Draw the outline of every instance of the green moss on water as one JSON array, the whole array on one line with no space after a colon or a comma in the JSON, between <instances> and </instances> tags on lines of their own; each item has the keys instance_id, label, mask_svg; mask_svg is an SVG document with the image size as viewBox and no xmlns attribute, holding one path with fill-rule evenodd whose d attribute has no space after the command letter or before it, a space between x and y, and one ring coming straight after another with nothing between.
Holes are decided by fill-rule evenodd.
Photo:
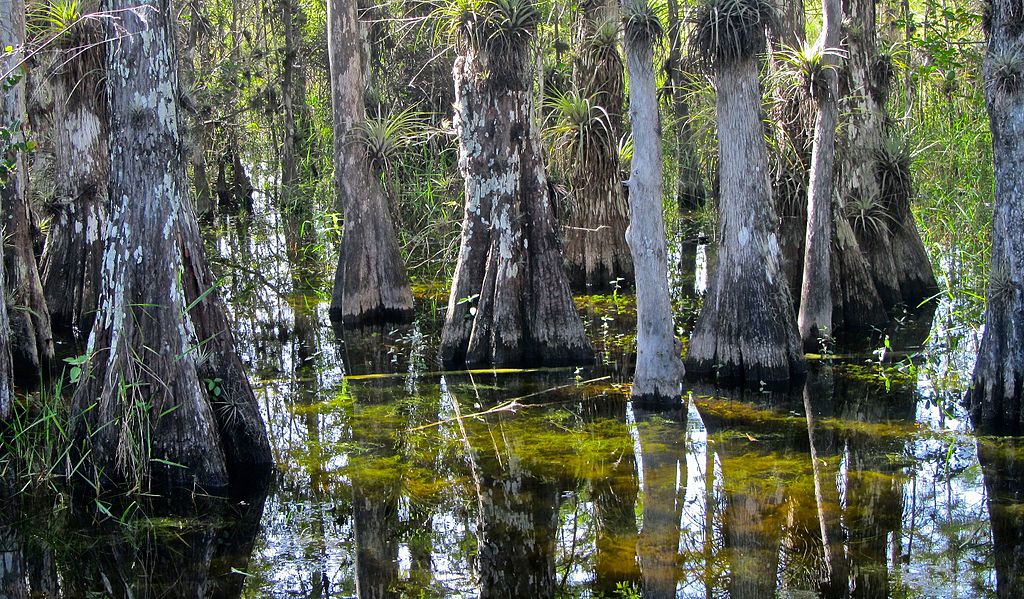
<instances>
[{"instance_id":1,"label":"green moss on water","mask_svg":"<svg viewBox=\"0 0 1024 599\"><path fill-rule=\"evenodd\" d=\"M633 293L616 293L612 294L579 295L574 297L574 302L579 312L599 318L604 317L610 317L629 316L635 319L636 313L636 299Z\"/></svg>"}]
</instances>

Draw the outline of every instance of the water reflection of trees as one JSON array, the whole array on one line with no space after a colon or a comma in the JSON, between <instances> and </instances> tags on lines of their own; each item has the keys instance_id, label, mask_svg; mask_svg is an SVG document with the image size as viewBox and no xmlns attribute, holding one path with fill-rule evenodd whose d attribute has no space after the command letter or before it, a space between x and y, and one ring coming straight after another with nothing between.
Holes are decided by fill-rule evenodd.
<instances>
[{"instance_id":1,"label":"water reflection of trees","mask_svg":"<svg viewBox=\"0 0 1024 599\"><path fill-rule=\"evenodd\" d=\"M995 575L995 590L998 597L1003 598L1019 597L1024 587L1024 519L1021 514L1024 503L1024 439L1017 437L985 437L978 440L977 449L987 495L986 500L991 528Z\"/></svg>"}]
</instances>

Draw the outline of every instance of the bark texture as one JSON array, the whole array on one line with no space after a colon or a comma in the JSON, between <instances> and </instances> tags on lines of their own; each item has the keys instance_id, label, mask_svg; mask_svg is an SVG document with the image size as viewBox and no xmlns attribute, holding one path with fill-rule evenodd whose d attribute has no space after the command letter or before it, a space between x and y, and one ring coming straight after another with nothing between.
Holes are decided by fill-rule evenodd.
<instances>
[{"instance_id":1,"label":"bark texture","mask_svg":"<svg viewBox=\"0 0 1024 599\"><path fill-rule=\"evenodd\" d=\"M57 177L50 227L42 260L42 284L54 328L71 332L79 339L86 337L91 329L99 294L101 264L109 201L108 192L109 169L108 138L109 127L104 67L105 47L101 22L86 20L76 26L76 33L67 45L74 50L54 78L54 160Z\"/></svg>"},{"instance_id":2,"label":"bark texture","mask_svg":"<svg viewBox=\"0 0 1024 599\"><path fill-rule=\"evenodd\" d=\"M803 346L810 351L821 350L821 339L833 336L832 317L831 258L832 224L832 199L834 187L833 171L835 156L835 132L838 115L838 84L835 70L831 67L836 63L830 49L837 48L840 42L841 0L823 0L823 28L817 44L822 51L824 90L815 90L818 110L815 126L807 206L807 219L798 325Z\"/></svg>"},{"instance_id":3,"label":"bark texture","mask_svg":"<svg viewBox=\"0 0 1024 599\"><path fill-rule=\"evenodd\" d=\"M587 138L578 142L575 155L568 158L568 175L570 188L564 233L565 245L564 251L570 283L574 289L606 290L613 288L619 278L626 287L632 285L634 274L633 262L625 236L629 220L629 210L621 182L618 152L618 144L623 128L624 81L622 60L618 50L617 35L609 37L609 27L617 31L617 4L615 0L586 0L580 3L577 19L579 56L575 69L575 85L583 98L588 98L595 107Z\"/></svg>"},{"instance_id":4,"label":"bark texture","mask_svg":"<svg viewBox=\"0 0 1024 599\"><path fill-rule=\"evenodd\" d=\"M782 271L775 212L770 194L767 153L761 120L761 99L756 58L750 55L718 65L716 71L721 199L717 261L700 316L691 337L686 366L688 377L710 377L752 385L787 386L790 380L804 371L805 365L789 288Z\"/></svg>"},{"instance_id":5,"label":"bark texture","mask_svg":"<svg viewBox=\"0 0 1024 599\"><path fill-rule=\"evenodd\" d=\"M660 122L654 77L652 39L642 31L632 30L627 23L626 40L627 67L630 80L629 115L633 133L634 149L629 181L631 221L626 233L636 271L637 327L637 359L632 391L633 400L678 402L683 369L680 354L682 350L675 337L668 278L667 251L664 220L662 214L662 167Z\"/></svg>"},{"instance_id":6,"label":"bark texture","mask_svg":"<svg viewBox=\"0 0 1024 599\"><path fill-rule=\"evenodd\" d=\"M684 66L682 35L683 24L679 12L679 0L668 0L669 54L665 65L671 88L672 110L675 121L676 183L675 198L680 211L690 211L698 209L704 205L706 198L706 192L700 169L690 118L690 109L686 94L686 90L693 75Z\"/></svg>"},{"instance_id":7,"label":"bark texture","mask_svg":"<svg viewBox=\"0 0 1024 599\"><path fill-rule=\"evenodd\" d=\"M107 36L121 35L120 44L110 46L106 66L111 115L110 192L113 202L103 260L99 306L88 349L90 357L72 402L74 448L91 462L102 490L136 485L161 490L224 488L230 475L271 464L269 445L251 393L234 350L222 305L209 277L194 215L189 208L183 150L179 135L177 65L169 0L155 0L132 10L119 0L109 8L124 11L116 32L112 21ZM209 387L210 381L216 382L219 393Z\"/></svg>"},{"instance_id":8,"label":"bark texture","mask_svg":"<svg viewBox=\"0 0 1024 599\"><path fill-rule=\"evenodd\" d=\"M283 206L287 208L292 206L292 195L299 182L299 156L305 143L308 124L308 111L306 101L306 80L303 68L303 50L302 29L306 20L301 4L293 0L280 0L278 6L283 29L284 45L281 86L282 95L283 123L281 154L281 184L282 196L285 201Z\"/></svg>"},{"instance_id":9,"label":"bark texture","mask_svg":"<svg viewBox=\"0 0 1024 599\"><path fill-rule=\"evenodd\" d=\"M366 120L363 97L364 75L356 2L328 2L328 44L330 59L334 138L334 185L344 213L344 230L330 308L331 319L350 326L387 321L406 321L412 318L413 298L383 188L376 173L372 172L366 147L359 141L360 129Z\"/></svg>"},{"instance_id":10,"label":"bark texture","mask_svg":"<svg viewBox=\"0 0 1024 599\"><path fill-rule=\"evenodd\" d=\"M574 306L565 271L537 133L531 121L531 64L527 38L475 37L488 42L475 46L467 42L454 67L456 98L454 121L460 144L459 169L465 181L465 208L460 249L441 341L441 359L446 365L475 364L515 365L532 364L557 365L589 363L593 358L593 351Z\"/></svg>"},{"instance_id":11,"label":"bark texture","mask_svg":"<svg viewBox=\"0 0 1024 599\"><path fill-rule=\"evenodd\" d=\"M1021 400L1024 389L1024 240L1021 235L1021 225L1024 221L1024 99L1020 78L1021 58L1024 54L1024 12L1015 0L995 0L991 3L988 48L984 64L985 92L993 143L995 174L995 191L990 278L987 296L986 322L973 377L970 405L975 418L993 428L1001 428L1013 434L1021 430L1024 419Z\"/></svg>"},{"instance_id":12,"label":"bark texture","mask_svg":"<svg viewBox=\"0 0 1024 599\"><path fill-rule=\"evenodd\" d=\"M910 210L909 165L898 165L894 159L892 142L887 142L889 122L884 106L890 90L891 61L878 52L876 29L876 0L843 0L848 56L845 84L844 112L849 114L842 142L840 188L847 215L853 215L853 230L866 260L878 295L887 311L900 304L913 308L937 291L937 284ZM904 176L908 182L907 187L894 189L891 182Z\"/></svg>"},{"instance_id":13,"label":"bark texture","mask_svg":"<svg viewBox=\"0 0 1024 599\"><path fill-rule=\"evenodd\" d=\"M11 355L11 334L6 301L0 301L0 421L6 420L10 415L12 399L12 387L13 369ZM13 38L13 31L7 30L15 22L15 2L11 0L0 0L0 35L6 40L9 36ZM0 127L9 127L20 118L16 109L18 105L7 98L15 94L8 92L0 106L4 110L0 115ZM0 71L7 72L15 65L20 55L13 53L9 55L0 55ZM0 297L7 298L7 284L4 269L0 267ZM5 200L8 192L4 190L7 185L16 185L15 178L7 181L0 180L0 196ZM0 242L0 265L4 264L4 247Z\"/></svg>"},{"instance_id":14,"label":"bark texture","mask_svg":"<svg viewBox=\"0 0 1024 599\"><path fill-rule=\"evenodd\" d=\"M16 152L14 169L0 192L0 214L4 234L3 265L6 293L4 297L10 330L9 345L13 361L13 373L25 383L38 382L39 377L54 355L50 320L33 249L31 219L27 198L27 162L21 152ZM23 0L0 0L0 51L9 46L15 50L4 56L0 67L3 73L18 73L24 57L25 31L25 8ZM0 96L0 126L17 128L9 143L19 143L26 139L27 123L25 84L22 79Z\"/></svg>"},{"instance_id":15,"label":"bark texture","mask_svg":"<svg viewBox=\"0 0 1024 599\"><path fill-rule=\"evenodd\" d=\"M208 141L208 126L206 121L211 115L212 109L208 100L195 84L195 54L208 57L209 53L204 51L212 29L210 23L203 13L202 6L199 2L188 2L190 16L184 43L180 53L180 80L183 97L188 98L188 111L185 128L189 143L188 160L192 168L195 210L199 218L204 219L211 217L215 209L214 195L210 183L207 165L206 148ZM179 21L179 27L186 27Z\"/></svg>"}]
</instances>

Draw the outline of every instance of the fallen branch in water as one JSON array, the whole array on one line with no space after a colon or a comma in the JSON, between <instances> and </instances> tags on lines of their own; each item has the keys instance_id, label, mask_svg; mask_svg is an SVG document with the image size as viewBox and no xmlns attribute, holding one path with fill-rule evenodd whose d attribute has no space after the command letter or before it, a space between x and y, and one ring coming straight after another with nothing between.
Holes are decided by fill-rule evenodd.
<instances>
[{"instance_id":1,"label":"fallen branch in water","mask_svg":"<svg viewBox=\"0 0 1024 599\"><path fill-rule=\"evenodd\" d=\"M462 415L451 418L438 421L408 429L407 432L414 432L443 425L456 421L461 422L463 419L483 416L494 413L505 411L514 411L520 407L524 408L535 407L548 404L521 404L520 401L529 398L566 388L597 382L611 378L609 375L583 381L570 383L516 397L483 411Z\"/></svg>"}]
</instances>

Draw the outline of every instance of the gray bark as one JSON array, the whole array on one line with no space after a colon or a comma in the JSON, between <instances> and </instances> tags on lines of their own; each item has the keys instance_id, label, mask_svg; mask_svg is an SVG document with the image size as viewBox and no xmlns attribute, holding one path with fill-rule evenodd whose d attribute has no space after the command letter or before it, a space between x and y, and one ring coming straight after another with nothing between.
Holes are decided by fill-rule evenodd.
<instances>
[{"instance_id":1,"label":"gray bark","mask_svg":"<svg viewBox=\"0 0 1024 599\"><path fill-rule=\"evenodd\" d=\"M6 293L4 297L10 330L9 344L13 362L13 373L27 383L37 383L45 367L53 360L54 352L49 315L33 249L31 219L27 198L27 163L24 156L19 153L16 157L16 166L7 183L0 191L0 214L4 233L3 265ZM24 56L25 32L25 8L23 0L0 0L0 14L5 17L0 22L0 50L10 45L15 50L3 60L2 73L18 72ZM0 97L0 114L4 120L2 126L26 127L26 108L25 85L23 79ZM11 141L15 143L25 140L24 128L14 135Z\"/></svg>"},{"instance_id":2,"label":"gray bark","mask_svg":"<svg viewBox=\"0 0 1024 599\"><path fill-rule=\"evenodd\" d=\"M885 76L888 70L877 48L876 21L876 0L844 0L844 14L847 24L846 34L848 54L843 112L849 115L842 142L840 188L841 199L848 207L851 202L872 203L876 208L878 225L854 227L857 243L867 261L874 285L886 311L903 303L913 308L936 291L937 287L928 257L917 231L909 206L910 198L884 190L881 185L879 156L883 153L888 124L885 106L890 84Z\"/></svg>"},{"instance_id":3,"label":"gray bark","mask_svg":"<svg viewBox=\"0 0 1024 599\"><path fill-rule=\"evenodd\" d=\"M331 319L347 325L356 325L385 321L404 321L412 318L413 298L383 188L377 174L372 172L366 148L358 139L360 126L366 121L363 97L364 76L356 2L331 0L328 4L328 45L330 57L334 137L335 189L344 211L344 230L330 308Z\"/></svg>"},{"instance_id":4,"label":"gray bark","mask_svg":"<svg viewBox=\"0 0 1024 599\"><path fill-rule=\"evenodd\" d=\"M6 301L0 301L0 421L6 420L10 415L12 396L12 380L13 374L11 352L10 328ZM17 12L15 0L0 0L0 35L3 39L14 38L14 32L8 28L15 22ZM17 111L17 104L8 100L15 95L9 92L0 105L0 127L6 127L17 121L20 117ZM0 72L5 73L11 71L20 59L20 53L13 53L9 55L0 55ZM4 269L0 267L0 297L7 298L7 284ZM5 264L3 243L0 243L0 265ZM9 184L16 185L16 180L12 180ZM0 190L5 196L7 192ZM24 8L20 7L22 14Z\"/></svg>"},{"instance_id":5,"label":"gray bark","mask_svg":"<svg viewBox=\"0 0 1024 599\"><path fill-rule=\"evenodd\" d=\"M460 248L441 343L441 360L447 365L472 364L518 365L527 364L559 365L589 363L594 354L574 305L565 271L537 133L531 121L531 62L526 39L500 42L501 48L467 46L454 67L456 98L454 124L460 140L459 169L465 181L465 209Z\"/></svg>"},{"instance_id":6,"label":"gray bark","mask_svg":"<svg viewBox=\"0 0 1024 599\"><path fill-rule=\"evenodd\" d=\"M773 45L783 44L790 47L798 47L804 38L805 22L804 0L777 0L776 5L780 16L771 27L769 32Z\"/></svg>"},{"instance_id":7,"label":"gray bark","mask_svg":"<svg viewBox=\"0 0 1024 599\"><path fill-rule=\"evenodd\" d=\"M111 21L107 36L120 35L120 42L108 47L107 70L111 123L110 156L110 196L114 198L104 254L98 312L89 341L89 359L72 403L74 448L93 465L101 489L137 486L162 490L224 487L230 474L243 474L270 463L269 447L252 395L238 361L219 297L208 289L212 281L186 194L187 184L179 127L177 66L169 0L154 0L136 8L118 0L109 8L124 11L118 23ZM214 375L223 379L221 395L208 394L206 380Z\"/></svg>"},{"instance_id":8,"label":"gray bark","mask_svg":"<svg viewBox=\"0 0 1024 599\"><path fill-rule=\"evenodd\" d=\"M627 71L630 79L629 114L633 134L634 150L628 184L631 219L626 235L632 253L636 279L637 319L637 359L632 391L633 400L660 401L678 401L683 370L680 354L681 348L675 337L669 289L665 228L662 212L662 166L660 124L654 77L652 40L641 32L626 31Z\"/></svg>"},{"instance_id":9,"label":"gray bark","mask_svg":"<svg viewBox=\"0 0 1024 599\"><path fill-rule=\"evenodd\" d=\"M832 315L831 260L832 224L832 199L834 188L833 169L835 157L835 132L838 115L838 84L835 70L831 68L836 62L830 51L840 44L841 0L823 0L823 28L817 44L823 51L822 62L826 88L816 99L818 106L813 145L807 206L807 221L798 325L803 347L811 351L821 349L821 339L833 336Z\"/></svg>"},{"instance_id":10,"label":"gray bark","mask_svg":"<svg viewBox=\"0 0 1024 599\"><path fill-rule=\"evenodd\" d=\"M181 59L180 78L183 95L189 98L192 108L188 115L186 128L189 141L188 159L192 168L192 177L195 194L194 199L195 210L199 218L211 217L215 209L213 191L210 185L206 156L207 134L207 126L205 119L211 112L210 106L194 86L195 60L194 55L198 46L204 46L210 26L203 14L199 0L193 0L188 2L191 15L186 41L181 50Z\"/></svg>"},{"instance_id":11,"label":"gray bark","mask_svg":"<svg viewBox=\"0 0 1024 599\"><path fill-rule=\"evenodd\" d=\"M686 96L686 88L692 75L684 68L682 34L683 25L679 12L679 0L668 0L669 55L666 61L666 68L671 89L673 115L675 119L675 147L677 162L676 185L675 198L680 211L690 211L698 209L704 205L706 198L706 192L701 173L690 121L690 108Z\"/></svg>"},{"instance_id":12,"label":"gray bark","mask_svg":"<svg viewBox=\"0 0 1024 599\"><path fill-rule=\"evenodd\" d=\"M86 337L91 329L99 294L101 262L109 202L108 183L110 175L108 145L109 126L104 73L104 50L102 25L96 21L84 21L77 26L78 33L71 42L85 49L71 49L72 54L54 79L54 156L56 183L53 213L42 261L42 284L54 327L70 331L79 339Z\"/></svg>"},{"instance_id":13,"label":"gray bark","mask_svg":"<svg viewBox=\"0 0 1024 599\"><path fill-rule=\"evenodd\" d=\"M305 16L300 4L292 0L279 0L280 18L283 26L284 48L281 85L283 116L283 132L281 152L281 189L285 208L292 208L291 196L299 182L298 155L305 143L307 129L306 84L302 58L303 51L302 28L305 22Z\"/></svg>"},{"instance_id":14,"label":"gray bark","mask_svg":"<svg viewBox=\"0 0 1024 599\"><path fill-rule=\"evenodd\" d=\"M1024 220L1024 130L1024 98L1019 77L1020 56L1024 54L1024 34L1022 30L1022 11L1019 3L1012 0L996 0L992 2L988 47L984 67L985 91L993 142L995 189L990 278L987 295L986 322L973 377L970 405L975 417L995 428L1002 427L1008 432L1019 431L1024 420L1021 399L1024 392L1024 240L1021 235L1021 224ZM1011 68L1006 66L1007 61L1014 61Z\"/></svg>"},{"instance_id":15,"label":"gray bark","mask_svg":"<svg viewBox=\"0 0 1024 599\"><path fill-rule=\"evenodd\" d=\"M761 117L761 99L756 58L751 56L721 65L717 69L717 113L719 137L719 169L721 192L719 236L720 240L717 261L700 316L691 337L686 366L688 376L718 378L724 381L740 381L752 386L785 386L806 369L789 288L782 271L776 218L768 180L768 162Z\"/></svg>"},{"instance_id":16,"label":"gray bark","mask_svg":"<svg viewBox=\"0 0 1024 599\"><path fill-rule=\"evenodd\" d=\"M570 189L564 232L565 244L564 252L570 283L575 290L605 290L613 288L616 280L621 278L623 287L633 285L634 267L625 235L629 220L629 210L621 182L617 145L623 129L624 78L622 61L616 46L610 49L594 42L599 26L609 21L615 23L617 4L614 0L588 0L581 3L577 19L579 56L574 75L576 88L595 105L602 108L607 116L605 125L592 125L588 141L582 143L577 155L569 157L568 174Z\"/></svg>"}]
</instances>

